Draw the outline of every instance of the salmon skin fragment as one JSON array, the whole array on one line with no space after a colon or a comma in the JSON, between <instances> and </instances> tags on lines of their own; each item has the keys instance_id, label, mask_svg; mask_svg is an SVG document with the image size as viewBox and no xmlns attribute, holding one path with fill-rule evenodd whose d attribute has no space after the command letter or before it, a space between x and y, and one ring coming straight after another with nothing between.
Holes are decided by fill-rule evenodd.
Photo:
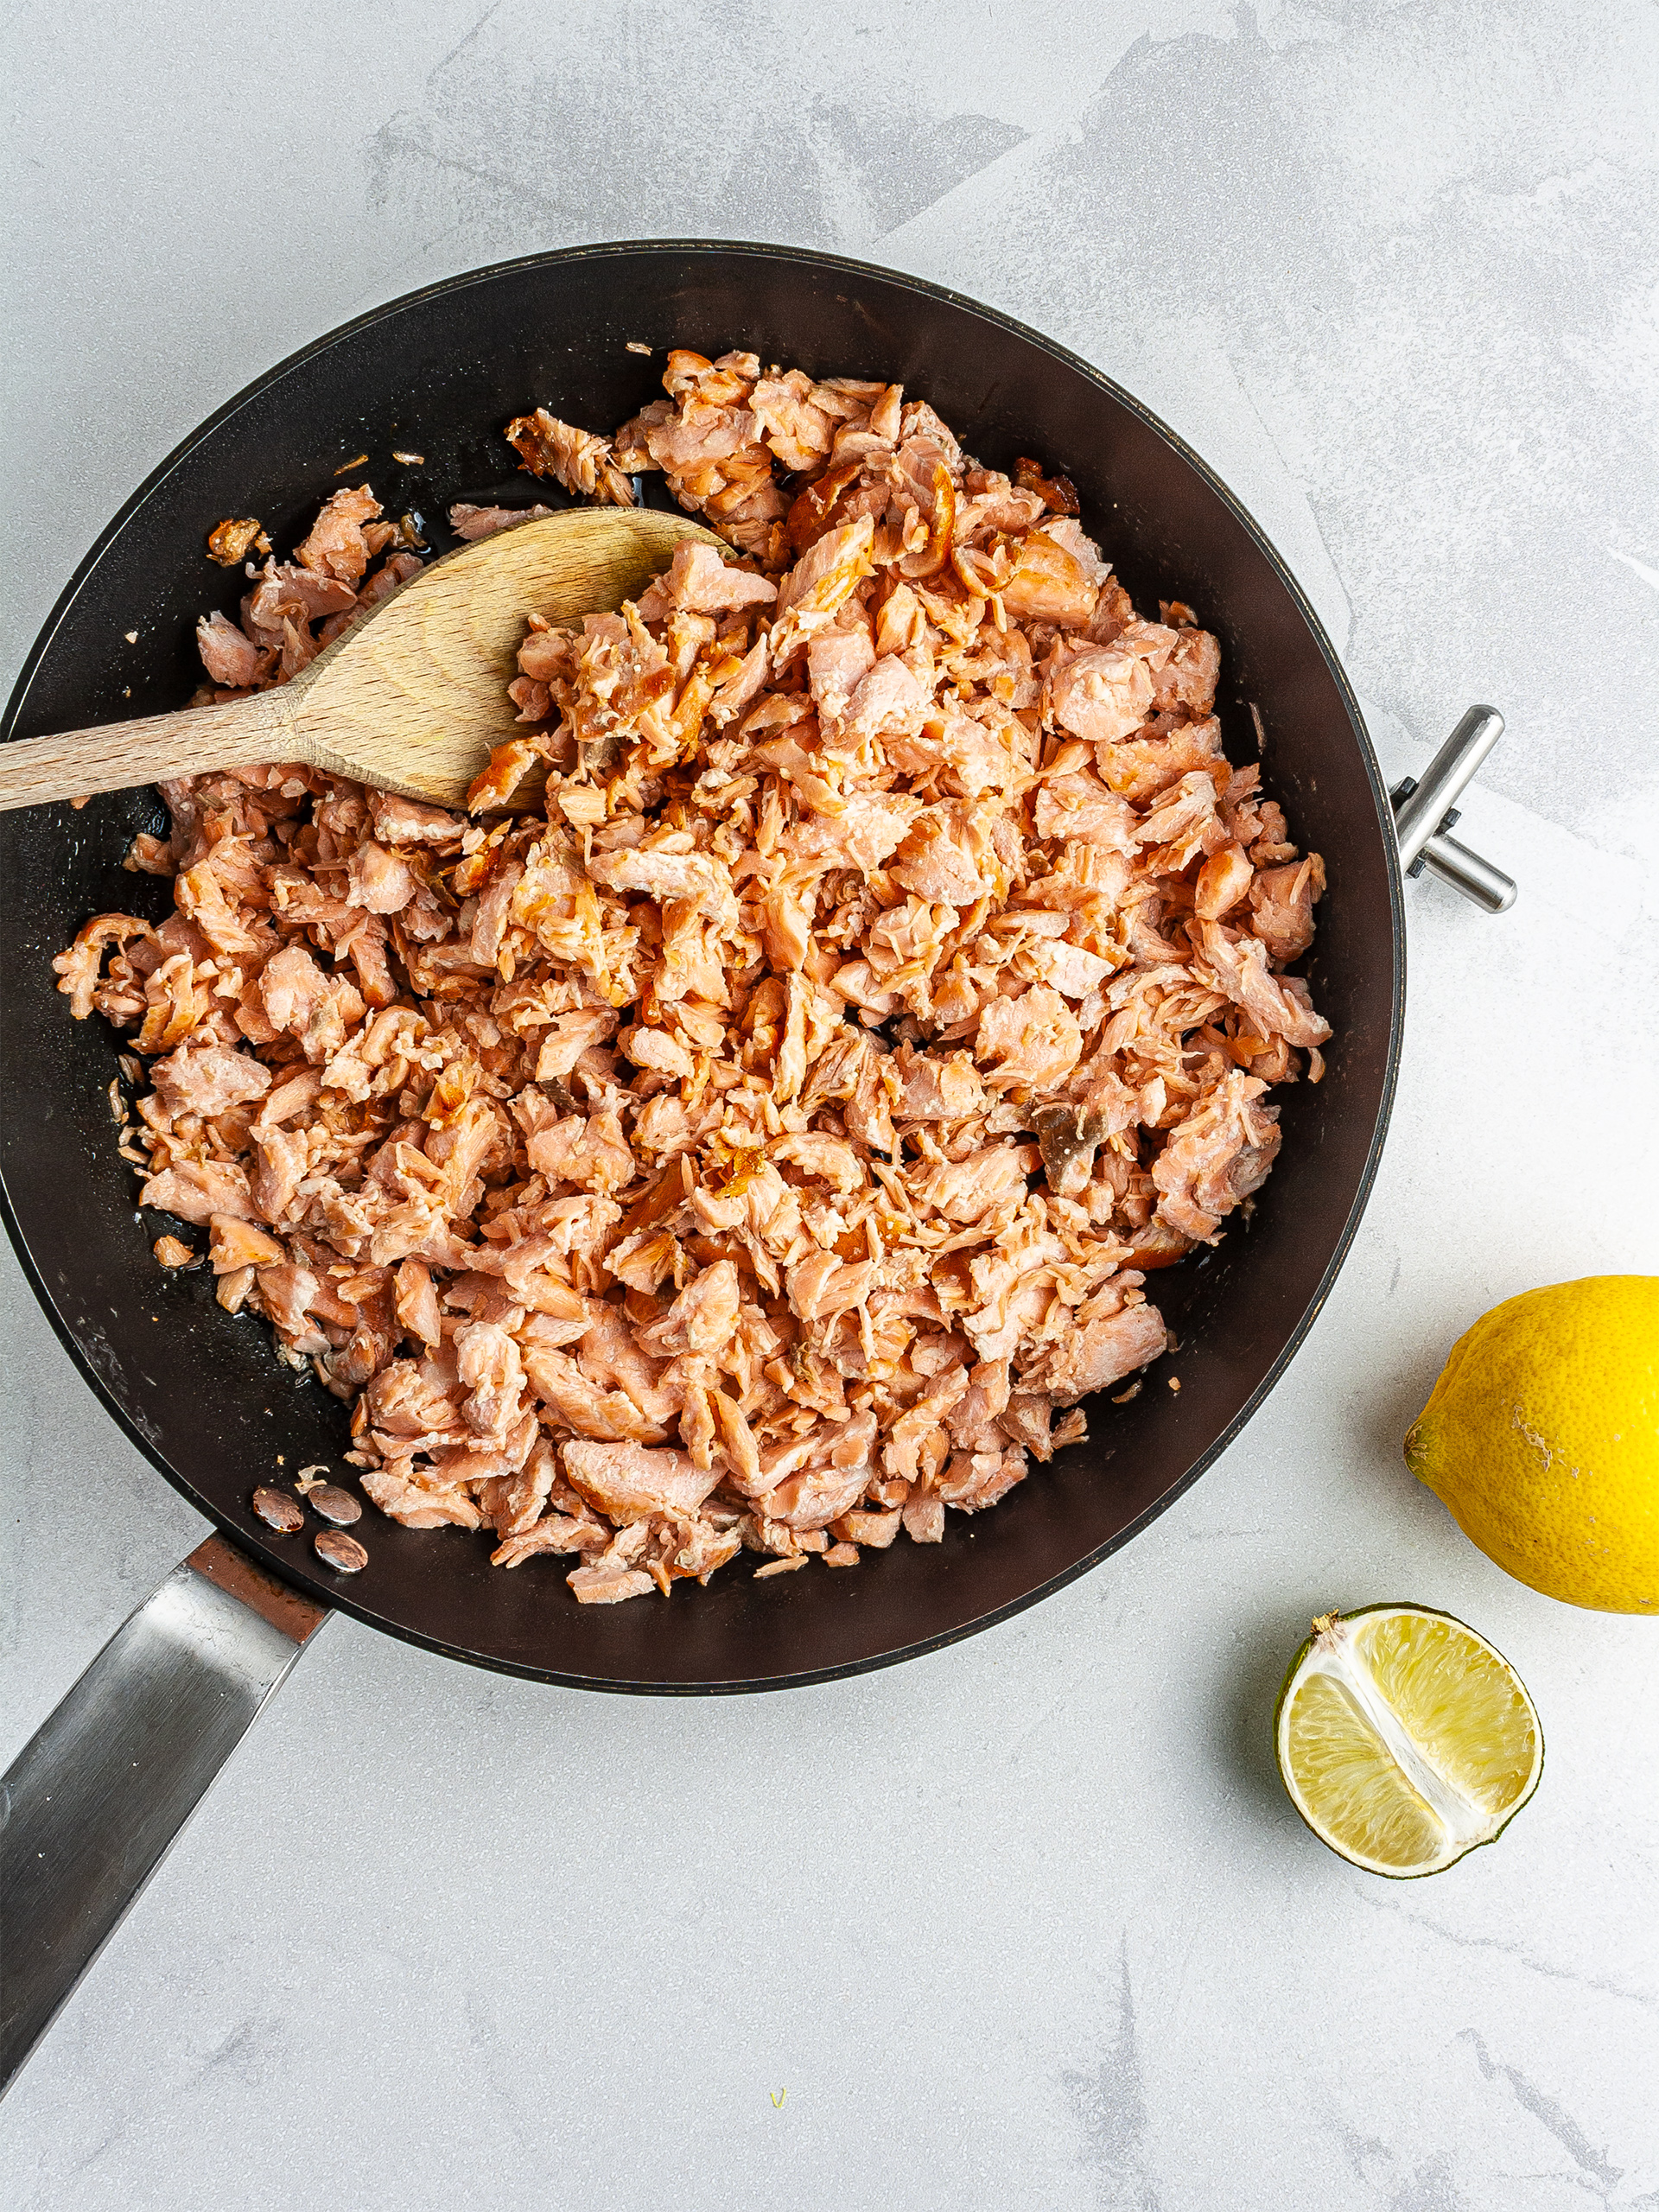
<instances>
[{"instance_id":1,"label":"salmon skin fragment","mask_svg":"<svg viewBox=\"0 0 1659 2212\"><path fill-rule=\"evenodd\" d=\"M111 1103L161 1267L208 1269L219 1305L270 1330L280 1360L341 1401L353 1488L313 1491L312 1511L346 1522L359 1500L414 1531L461 1530L568 1604L606 1607L705 1584L746 1554L784 1606L804 1568L851 1569L901 1541L938 1545L1115 1416L1171 1342L1147 1280L1224 1236L1262 1197L1282 1143L1277 1087L1323 1074L1329 1031L1304 973L1326 880L1250 763L1229 761L1216 712L1221 648L1184 601L1136 610L1058 455L984 467L925 399L892 382L671 347L658 397L608 438L535 407L505 427L524 470L574 499L627 506L648 472L722 542L684 543L634 602L566 624L531 609L505 689L518 717L456 813L281 762L168 784L169 835L137 839L128 866L175 882L167 919L98 914L54 963L70 1011L130 1033ZM207 697L281 683L417 570L420 533L359 483L333 489L288 559L251 519L219 524L209 550L229 568L262 556L239 604L198 624ZM553 511L531 503L449 507L454 536L473 543ZM358 1572L367 1550L329 1529L329 1564Z\"/></svg>"}]
</instances>

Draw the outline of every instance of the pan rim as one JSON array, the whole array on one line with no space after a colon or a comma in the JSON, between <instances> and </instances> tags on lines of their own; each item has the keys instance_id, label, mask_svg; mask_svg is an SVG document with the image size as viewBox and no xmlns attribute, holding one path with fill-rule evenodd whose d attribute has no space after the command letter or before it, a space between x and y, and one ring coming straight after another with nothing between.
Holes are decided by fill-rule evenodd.
<instances>
[{"instance_id":1,"label":"pan rim","mask_svg":"<svg viewBox=\"0 0 1659 2212\"><path fill-rule=\"evenodd\" d=\"M1402 1052L1407 966L1402 878L1389 826L1392 814L1375 749L1351 683L1319 617L1289 566L1249 509L1201 454L1132 393L1077 354L1001 310L925 279L853 257L764 242L699 238L632 238L592 243L511 257L425 284L353 317L260 372L195 427L149 472L99 534L60 594L23 661L0 721L0 744L10 741L34 679L70 608L112 544L156 492L220 426L297 370L363 331L434 300L521 271L632 254L738 255L868 279L951 307L1007 332L1083 377L1160 438L1231 512L1284 588L1320 653L1350 722L1376 806L1388 882L1391 977L1388 1044L1376 1113L1352 1202L1313 1294L1279 1353L1232 1420L1157 1498L1111 1538L1017 1597L967 1620L886 1651L829 1666L762 1677L690 1681L631 1681L537 1666L472 1649L374 1612L345 1588L330 1587L232 1522L175 1469L129 1416L84 1353L37 1268L0 1174L0 1216L29 1286L78 1372L130 1442L213 1526L308 1597L408 1643L461 1662L551 1686L628 1695L716 1696L817 1687L924 1656L1006 1622L1068 1586L1128 1544L1180 1498L1237 1438L1281 1379L1321 1313L1352 1246L1375 1183L1395 1098Z\"/></svg>"}]
</instances>

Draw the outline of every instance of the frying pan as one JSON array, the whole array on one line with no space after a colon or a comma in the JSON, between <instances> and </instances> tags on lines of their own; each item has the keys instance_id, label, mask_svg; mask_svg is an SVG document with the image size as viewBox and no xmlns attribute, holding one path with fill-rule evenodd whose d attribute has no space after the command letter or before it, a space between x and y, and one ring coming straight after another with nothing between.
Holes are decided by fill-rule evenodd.
<instances>
[{"instance_id":1,"label":"frying pan","mask_svg":"<svg viewBox=\"0 0 1659 2212\"><path fill-rule=\"evenodd\" d=\"M1007 469L1025 453L1073 479L1090 528L1142 610L1179 596L1221 638L1225 748L1236 761L1256 757L1253 705L1266 734L1265 778L1301 845L1324 854L1331 885L1308 976L1334 1033L1324 1082L1281 1092L1284 1149L1252 1216L1211 1249L1147 1280L1180 1344L1129 1403L1090 1406L1090 1434L980 1520L952 1514L943 1544L868 1554L858 1571L753 1580L743 1564L672 1602L579 1608L551 1559L494 1571L484 1538L365 1522L369 1567L347 1583L251 1516L254 1484L342 1453L342 1406L277 1363L267 1330L218 1307L207 1273L162 1274L149 1253L163 1220L138 1214L106 1101L119 1045L102 1021L73 1022L48 963L94 911L167 912L171 885L121 869L133 833L162 825L159 800L140 791L0 818L0 1176L8 1227L37 1297L92 1389L154 1466L219 1529L118 1634L16 1763L0 1852L10 1920L0 2079L10 2079L311 1631L334 1609L449 1656L563 1686L640 1693L728 1693L823 1681L924 1653L1005 1619L1084 1573L1165 1510L1228 1446L1283 1371L1332 1286L1372 1181L1395 1084L1405 980L1401 868L1390 806L1352 692L1312 607L1259 528L1202 460L1128 394L1065 350L999 314L920 281L831 257L754 245L667 243L588 247L491 267L420 291L346 326L264 376L197 429L130 499L81 564L29 656L0 734L19 737L181 705L198 680L193 623L214 603L233 614L243 581L204 562L203 534L225 515L257 515L277 546L294 543L338 470L361 454L388 512L417 509L439 547L451 500L527 500L500 426L532 405L607 431L657 394L664 347L746 348L818 374L880 375L930 400L982 461Z\"/></svg>"}]
</instances>

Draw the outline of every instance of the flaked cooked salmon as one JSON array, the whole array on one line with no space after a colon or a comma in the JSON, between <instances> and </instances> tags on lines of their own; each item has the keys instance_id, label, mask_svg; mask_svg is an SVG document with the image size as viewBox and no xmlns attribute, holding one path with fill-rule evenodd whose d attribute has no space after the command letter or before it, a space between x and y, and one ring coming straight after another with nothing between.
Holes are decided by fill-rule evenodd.
<instances>
[{"instance_id":1,"label":"flaked cooked salmon","mask_svg":"<svg viewBox=\"0 0 1659 2212\"><path fill-rule=\"evenodd\" d=\"M150 1088L134 1110L144 1204L206 1238L158 1237L162 1265L210 1262L226 1308L257 1316L351 1408L351 1459L376 1507L411 1528L489 1530L498 1566L563 1558L577 1601L608 1605L710 1575L746 1548L774 1573L945 1535L947 1511L981 1512L1086 1431L1080 1404L1159 1357L1167 1334L1144 1276L1217 1236L1269 1173L1281 1139L1271 1086L1320 1073L1328 1030L1300 975L1325 878L1248 766L1229 763L1215 707L1220 648L1183 604L1141 618L1084 526L1069 480L1027 458L1010 479L968 458L938 414L896 385L673 351L658 400L608 439L536 410L507 429L527 469L578 496L629 505L651 470L739 556L686 544L636 603L566 628L531 615L510 690L520 724L474 789L480 807L545 772L545 800L512 820L474 819L288 766L168 785L171 838L140 837L128 865L175 880L167 921L95 916L55 964L76 1018L101 1011L149 1063ZM280 683L417 565L365 486L332 495L292 558L252 569L238 623L215 613L199 626L203 666L219 695ZM451 527L476 539L545 509L455 506Z\"/></svg>"}]
</instances>

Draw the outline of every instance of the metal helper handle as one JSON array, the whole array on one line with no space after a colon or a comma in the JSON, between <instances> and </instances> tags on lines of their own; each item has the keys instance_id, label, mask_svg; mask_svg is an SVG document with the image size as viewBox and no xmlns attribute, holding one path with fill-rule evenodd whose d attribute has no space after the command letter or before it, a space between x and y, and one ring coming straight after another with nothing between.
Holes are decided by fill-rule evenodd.
<instances>
[{"instance_id":1,"label":"metal helper handle","mask_svg":"<svg viewBox=\"0 0 1659 2212\"><path fill-rule=\"evenodd\" d=\"M1517 889L1515 881L1454 837L1442 835L1431 836L1423 848L1420 864L1475 903L1494 914L1503 912L1514 904Z\"/></svg>"},{"instance_id":2,"label":"metal helper handle","mask_svg":"<svg viewBox=\"0 0 1659 2212\"><path fill-rule=\"evenodd\" d=\"M0 2096L147 1882L247 1729L329 1612L270 1576L222 1535L202 1543L123 1624L18 1756L0 1785Z\"/></svg>"},{"instance_id":3,"label":"metal helper handle","mask_svg":"<svg viewBox=\"0 0 1659 2212\"><path fill-rule=\"evenodd\" d=\"M1517 887L1507 875L1446 833L1459 817L1455 804L1503 733L1503 718L1495 708L1478 705L1468 709L1420 779L1407 778L1390 792L1402 868L1414 877L1425 868L1490 912L1502 912L1514 904Z\"/></svg>"}]
</instances>

